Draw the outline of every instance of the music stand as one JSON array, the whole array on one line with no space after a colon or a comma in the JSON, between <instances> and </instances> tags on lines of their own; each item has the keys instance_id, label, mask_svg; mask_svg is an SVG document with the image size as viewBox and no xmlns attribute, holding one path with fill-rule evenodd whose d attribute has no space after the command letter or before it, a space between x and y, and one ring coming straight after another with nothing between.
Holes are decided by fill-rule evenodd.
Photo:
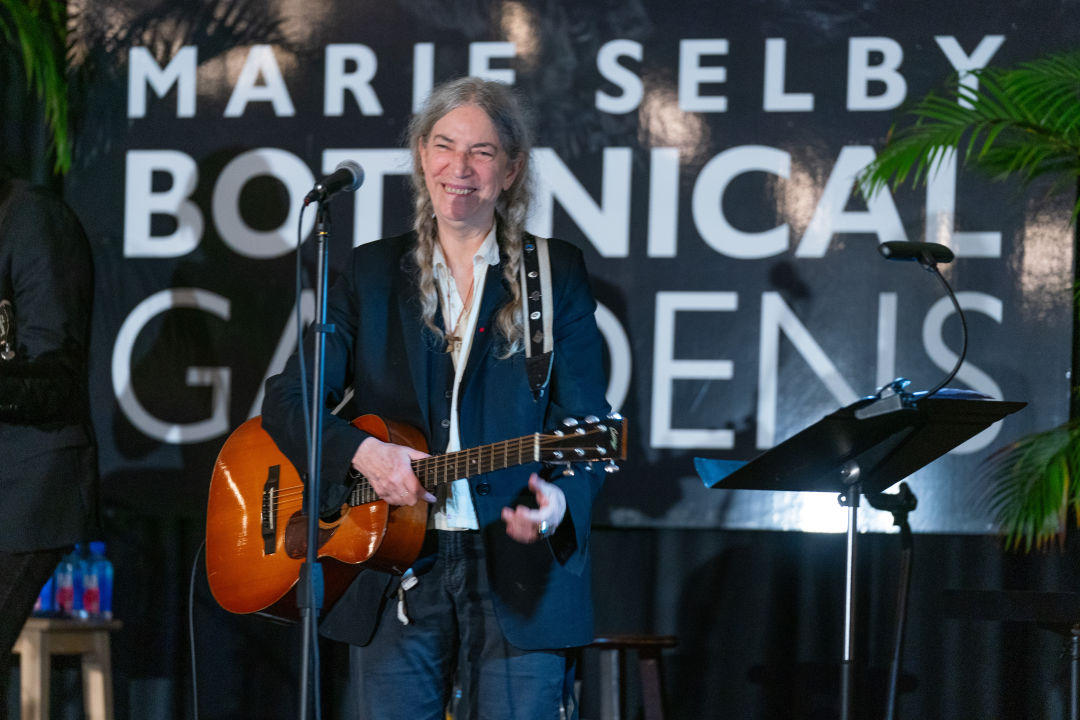
<instances>
[{"instance_id":1,"label":"music stand","mask_svg":"<svg viewBox=\"0 0 1080 720\"><path fill-rule=\"evenodd\" d=\"M854 691L855 612L854 607L857 512L860 494L876 495L922 468L1007 415L1020 410L1027 403L992 400L975 392L944 388L929 396L924 393L897 394L881 398L864 398L834 412L731 473L720 478L708 459L696 458L694 463L706 484L716 488L731 489L839 492L841 504L848 509L845 587L845 623L841 686L841 720L851 719Z\"/></svg>"}]
</instances>

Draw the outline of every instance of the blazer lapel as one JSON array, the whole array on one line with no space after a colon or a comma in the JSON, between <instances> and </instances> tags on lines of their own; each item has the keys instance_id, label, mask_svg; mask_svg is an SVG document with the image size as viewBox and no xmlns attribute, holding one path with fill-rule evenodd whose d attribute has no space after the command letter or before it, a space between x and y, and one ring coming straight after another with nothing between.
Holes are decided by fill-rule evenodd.
<instances>
[{"instance_id":1,"label":"blazer lapel","mask_svg":"<svg viewBox=\"0 0 1080 720\"><path fill-rule=\"evenodd\" d=\"M429 406L428 396L429 390L429 355L439 343L421 320L418 295L415 285L415 266L410 259L401 263L394 292L397 302L406 357L414 390L424 421L424 428L430 427ZM440 320L436 312L436 322L441 324Z\"/></svg>"},{"instance_id":2,"label":"blazer lapel","mask_svg":"<svg viewBox=\"0 0 1080 720\"><path fill-rule=\"evenodd\" d=\"M506 260L504 255L499 265L488 267L482 299L466 367L462 380L462 386L466 387L486 357L492 350L497 330L494 325L495 312L505 300L509 294L504 284L502 272Z\"/></svg>"}]
</instances>

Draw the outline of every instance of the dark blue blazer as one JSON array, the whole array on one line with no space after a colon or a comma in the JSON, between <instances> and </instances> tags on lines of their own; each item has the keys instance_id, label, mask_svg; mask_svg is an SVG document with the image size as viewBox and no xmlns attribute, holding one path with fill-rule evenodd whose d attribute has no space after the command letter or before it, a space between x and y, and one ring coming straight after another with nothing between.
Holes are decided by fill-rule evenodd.
<instances>
[{"instance_id":1,"label":"dark blue blazer","mask_svg":"<svg viewBox=\"0 0 1080 720\"><path fill-rule=\"evenodd\" d=\"M349 417L370 413L413 425L425 434L432 452L445 450L453 372L444 343L422 324L410 251L417 240L414 232L354 248L350 262L328 295L328 320L336 330L327 337L325 406L337 406L348 386L356 389ZM509 297L500 266L489 268L459 399L460 446L468 448L551 429L565 418L608 413L601 338L594 319L595 308L581 252L568 243L552 239L549 243L552 280L554 357L549 385L538 401L532 397L522 351L504 359L502 341L493 323L494 313ZM531 472L542 469L534 464L483 474L468 480L487 551L495 611L508 641L522 649L560 648L587 644L593 636L589 554L589 533L593 503L604 478L601 468L579 468L573 477L552 477L567 496L567 516L551 540L524 546L507 537L501 511L531 497L526 485ZM365 570L322 621L322 634L361 646L369 641L380 605L390 600L397 581L379 572ZM306 467L298 363L294 355L282 374L269 379L263 410L263 426L297 467ZM356 449L366 436L346 419L326 415L321 500L323 509L340 508L348 491L346 473Z\"/></svg>"}]
</instances>

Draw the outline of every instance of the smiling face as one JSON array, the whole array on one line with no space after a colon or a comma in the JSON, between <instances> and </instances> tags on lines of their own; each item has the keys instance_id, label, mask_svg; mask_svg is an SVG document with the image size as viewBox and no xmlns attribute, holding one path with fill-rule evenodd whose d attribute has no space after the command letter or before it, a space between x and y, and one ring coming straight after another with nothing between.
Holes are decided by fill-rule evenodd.
<instances>
[{"instance_id":1,"label":"smiling face","mask_svg":"<svg viewBox=\"0 0 1080 720\"><path fill-rule=\"evenodd\" d=\"M520 162L511 159L503 149L494 125L484 110L475 105L462 105L450 111L436 122L427 138L419 141L419 154L425 182L441 229L452 229L466 233L486 233L491 227L497 202L502 192L511 187L520 167Z\"/></svg>"}]
</instances>

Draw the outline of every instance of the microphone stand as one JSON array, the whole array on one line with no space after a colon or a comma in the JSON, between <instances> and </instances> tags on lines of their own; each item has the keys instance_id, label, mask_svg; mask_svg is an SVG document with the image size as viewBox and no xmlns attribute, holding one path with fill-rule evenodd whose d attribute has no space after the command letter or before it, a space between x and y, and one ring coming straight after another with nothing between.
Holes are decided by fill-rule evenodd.
<instances>
[{"instance_id":1,"label":"microphone stand","mask_svg":"<svg viewBox=\"0 0 1080 720\"><path fill-rule=\"evenodd\" d=\"M841 673L840 720L853 720L855 707L856 669L856 558L857 516L862 485L859 464L851 460L841 468L841 479L846 488L839 496L839 502L848 512L845 577L844 641ZM910 527L907 523L907 514L915 508L916 500L906 485L902 484L898 497L881 494L867 498L872 507L893 512L895 525L899 525L903 549L895 635L887 703L887 720L894 720L906 621L906 605L913 549ZM954 258L950 249L933 243L920 243L921 247L914 254L896 254L908 243L883 243L878 249L885 258L899 260L915 260L926 270L937 276L944 287L961 321L962 335L962 349L950 373L923 397L933 396L955 377L966 356L968 341L968 330L963 311L951 287L937 267L938 262L949 262ZM898 378L878 390L869 403L854 411L857 421L913 408L915 396L904 391L909 382L906 378Z\"/></svg>"},{"instance_id":2,"label":"microphone stand","mask_svg":"<svg viewBox=\"0 0 1080 720\"><path fill-rule=\"evenodd\" d=\"M323 603L324 590L322 568L317 559L319 518L320 476L322 447L325 345L325 335L334 332L334 325L326 325L326 295L328 272L328 244L330 233L330 210L328 197L319 200L316 223L316 261L315 314L311 328L314 340L312 394L310 430L311 434L307 480L304 485L304 510L307 520L306 558L300 569L297 601L303 625L300 691L300 719L305 720L311 703L308 698L309 686L314 686L314 696L317 718L319 701L318 625L318 616Z\"/></svg>"},{"instance_id":3,"label":"microphone stand","mask_svg":"<svg viewBox=\"0 0 1080 720\"><path fill-rule=\"evenodd\" d=\"M896 706L902 668L903 648L905 637L907 614L907 604L910 588L910 581L914 550L912 533L908 520L908 514L917 507L917 499L906 483L900 482L898 494L875 493L866 495L868 502L875 509L890 512L893 516L894 525L899 528L901 543L901 558L897 592L897 602L894 626L894 638L887 693L885 720L893 720L897 717Z\"/></svg>"}]
</instances>

